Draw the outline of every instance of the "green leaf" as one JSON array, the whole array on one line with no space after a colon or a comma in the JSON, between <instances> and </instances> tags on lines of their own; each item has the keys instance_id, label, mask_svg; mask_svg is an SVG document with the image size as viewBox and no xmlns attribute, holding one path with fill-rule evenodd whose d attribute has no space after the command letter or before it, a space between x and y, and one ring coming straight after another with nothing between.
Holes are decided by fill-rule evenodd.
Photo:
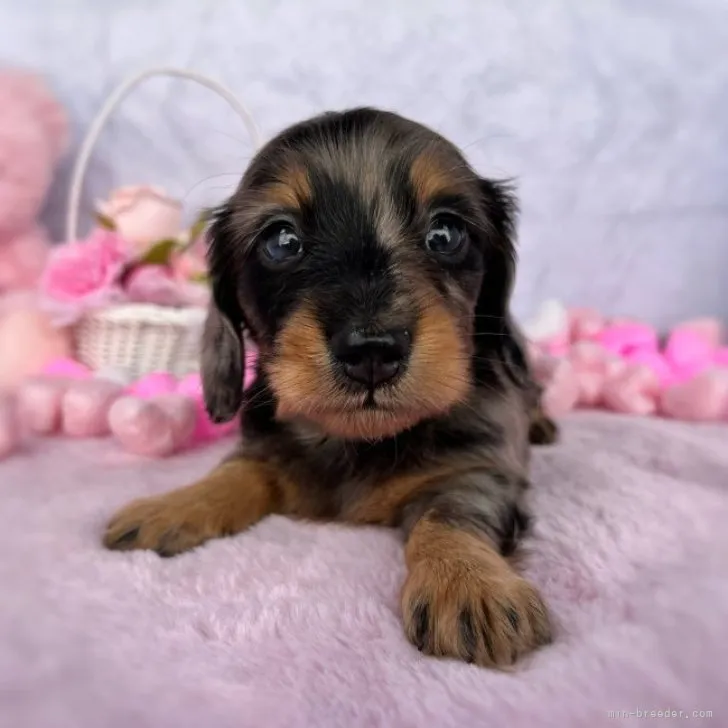
<instances>
[{"instance_id":1,"label":"green leaf","mask_svg":"<svg viewBox=\"0 0 728 728\"><path fill-rule=\"evenodd\" d=\"M136 262L140 265L168 265L172 255L177 249L181 248L179 241L174 239L165 239L153 244Z\"/></svg>"},{"instance_id":2,"label":"green leaf","mask_svg":"<svg viewBox=\"0 0 728 728\"><path fill-rule=\"evenodd\" d=\"M116 230L116 225L112 219L98 212L95 217L97 224L102 228L112 231Z\"/></svg>"},{"instance_id":3,"label":"green leaf","mask_svg":"<svg viewBox=\"0 0 728 728\"><path fill-rule=\"evenodd\" d=\"M203 211L189 229L189 243L192 244L200 237L207 227L209 220L209 214L207 211Z\"/></svg>"}]
</instances>

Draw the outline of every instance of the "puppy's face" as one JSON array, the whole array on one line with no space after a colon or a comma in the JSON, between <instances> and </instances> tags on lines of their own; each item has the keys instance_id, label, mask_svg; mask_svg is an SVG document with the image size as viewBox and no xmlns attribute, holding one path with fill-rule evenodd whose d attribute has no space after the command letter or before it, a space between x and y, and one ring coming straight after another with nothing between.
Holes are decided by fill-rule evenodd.
<instances>
[{"instance_id":1,"label":"puppy's face","mask_svg":"<svg viewBox=\"0 0 728 728\"><path fill-rule=\"evenodd\" d=\"M210 264L215 304L207 322L203 374L208 407L216 419L230 419L241 405L241 330L246 327L259 347L261 369L273 394L279 420L303 420L337 437L375 439L394 435L423 419L443 414L467 397L473 384L474 360L484 355L485 334L493 330L492 343L498 344L497 326L506 316L513 269L512 199L502 187L477 177L456 148L432 131L393 114L366 109L321 116L288 129L268 143L251 164L238 189L219 214L211 230Z\"/></svg>"}]
</instances>

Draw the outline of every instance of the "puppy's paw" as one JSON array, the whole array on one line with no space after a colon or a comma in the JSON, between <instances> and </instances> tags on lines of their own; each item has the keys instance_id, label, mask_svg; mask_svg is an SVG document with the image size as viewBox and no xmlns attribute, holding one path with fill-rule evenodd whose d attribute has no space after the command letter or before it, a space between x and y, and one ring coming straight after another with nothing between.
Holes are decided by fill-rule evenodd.
<instances>
[{"instance_id":1,"label":"puppy's paw","mask_svg":"<svg viewBox=\"0 0 728 728\"><path fill-rule=\"evenodd\" d=\"M470 561L425 559L414 564L405 583L402 599L405 632L410 641L421 651L430 655L456 658L488 667L508 667L529 652L551 641L551 630L547 610L539 594L533 586L510 569L505 562L503 568L494 571L492 562L484 563L481 570Z\"/></svg>"},{"instance_id":2,"label":"puppy's paw","mask_svg":"<svg viewBox=\"0 0 728 728\"><path fill-rule=\"evenodd\" d=\"M174 491L161 496L134 501L116 513L108 524L103 540L104 545L109 549L118 550L150 549L162 556L172 556L196 547L209 539L222 534L204 503L196 502L183 491Z\"/></svg>"}]
</instances>

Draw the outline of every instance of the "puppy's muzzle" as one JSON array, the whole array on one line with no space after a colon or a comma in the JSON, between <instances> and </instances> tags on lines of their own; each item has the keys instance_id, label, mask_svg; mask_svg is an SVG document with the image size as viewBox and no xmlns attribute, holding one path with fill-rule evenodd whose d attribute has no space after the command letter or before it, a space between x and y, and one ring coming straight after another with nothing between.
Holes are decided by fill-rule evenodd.
<instances>
[{"instance_id":1,"label":"puppy's muzzle","mask_svg":"<svg viewBox=\"0 0 728 728\"><path fill-rule=\"evenodd\" d=\"M411 333L406 329L391 329L386 331L373 333L356 328L348 327L332 335L329 341L330 350L334 358L341 366L342 371L349 380L365 387L371 391L380 386L393 380L404 372L411 350Z\"/></svg>"}]
</instances>

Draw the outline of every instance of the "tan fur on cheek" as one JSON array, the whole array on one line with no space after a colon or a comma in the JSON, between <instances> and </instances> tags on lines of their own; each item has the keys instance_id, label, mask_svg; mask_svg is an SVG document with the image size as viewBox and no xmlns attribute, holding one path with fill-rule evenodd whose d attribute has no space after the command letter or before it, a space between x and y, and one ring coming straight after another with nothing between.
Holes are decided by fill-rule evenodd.
<instances>
[{"instance_id":1,"label":"tan fur on cheek","mask_svg":"<svg viewBox=\"0 0 728 728\"><path fill-rule=\"evenodd\" d=\"M320 324L309 305L303 304L289 319L279 336L275 354L267 367L272 387L278 399L277 417L282 420L302 418L315 423L330 435L350 439L378 439L393 436L427 417L440 414L467 398L471 387L468 357L452 316L442 305L430 304L423 311L419 319L412 357L401 383L388 393L377 395L384 408L380 410L359 410L365 395L357 399L340 391L333 379L328 349Z\"/></svg>"},{"instance_id":2,"label":"tan fur on cheek","mask_svg":"<svg viewBox=\"0 0 728 728\"><path fill-rule=\"evenodd\" d=\"M428 304L420 316L415 337L415 342L407 371L397 398L416 408L432 414L439 414L467 398L471 388L469 361L463 339L459 333L453 317L442 304Z\"/></svg>"},{"instance_id":3,"label":"tan fur on cheek","mask_svg":"<svg viewBox=\"0 0 728 728\"><path fill-rule=\"evenodd\" d=\"M315 410L318 402L328 394L334 397L333 385L328 374L330 367L328 350L322 330L317 318L308 304L304 304L290 316L279 336L275 354L268 368L271 385L278 399L278 416L283 419L306 414L307 410Z\"/></svg>"}]
</instances>

